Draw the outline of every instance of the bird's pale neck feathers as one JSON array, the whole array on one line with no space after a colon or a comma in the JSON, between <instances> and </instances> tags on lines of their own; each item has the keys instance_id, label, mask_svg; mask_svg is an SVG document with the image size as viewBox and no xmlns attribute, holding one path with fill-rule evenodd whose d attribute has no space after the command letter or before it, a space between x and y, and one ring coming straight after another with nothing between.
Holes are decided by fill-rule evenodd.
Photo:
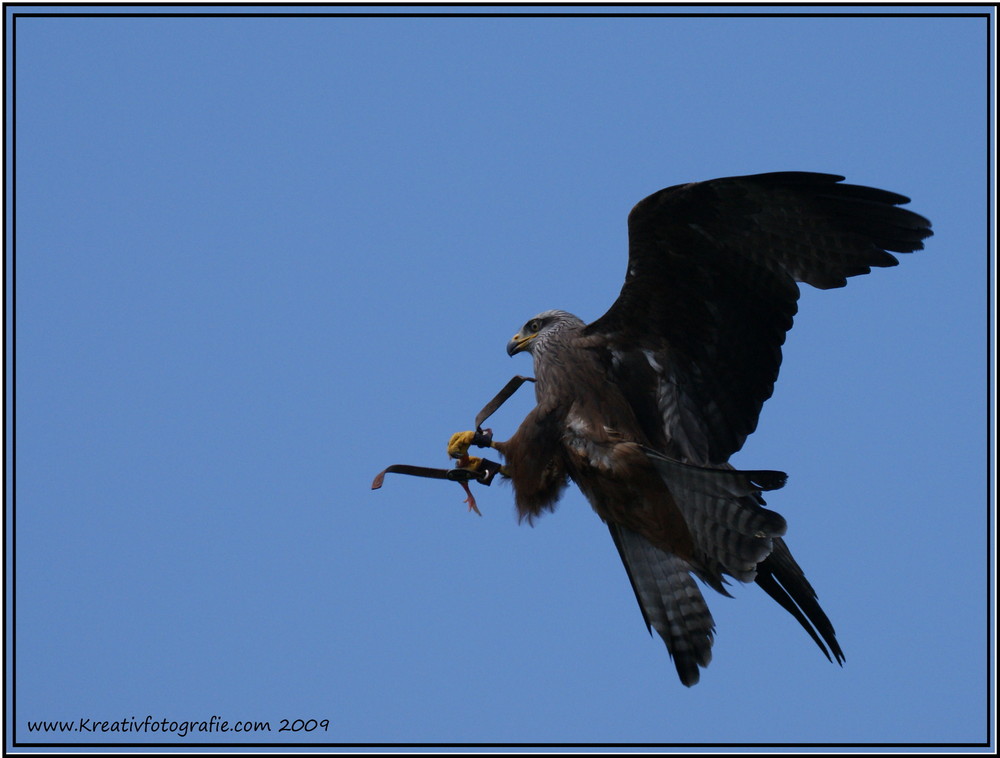
<instances>
[{"instance_id":1,"label":"bird's pale neck feathers","mask_svg":"<svg viewBox=\"0 0 1000 758\"><path fill-rule=\"evenodd\" d=\"M576 316L564 311L546 311L538 318L549 318L549 322L539 331L538 336L531 342L530 351L533 357L534 371L537 381L543 385L547 383L553 370L557 372L564 365L563 352L570 344L585 326L584 322Z\"/></svg>"},{"instance_id":2,"label":"bird's pale neck feathers","mask_svg":"<svg viewBox=\"0 0 1000 758\"><path fill-rule=\"evenodd\" d=\"M536 365L549 353L568 343L586 324L576 316L567 312L555 310L543 312L536 318L544 318L550 320L539 332L537 338L532 342L530 349Z\"/></svg>"}]
</instances>

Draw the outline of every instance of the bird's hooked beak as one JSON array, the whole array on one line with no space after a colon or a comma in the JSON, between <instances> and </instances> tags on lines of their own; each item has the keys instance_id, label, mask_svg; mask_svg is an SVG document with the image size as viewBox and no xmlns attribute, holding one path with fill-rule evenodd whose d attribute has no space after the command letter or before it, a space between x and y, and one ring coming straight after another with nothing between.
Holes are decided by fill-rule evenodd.
<instances>
[{"instance_id":1,"label":"bird's hooked beak","mask_svg":"<svg viewBox=\"0 0 1000 758\"><path fill-rule=\"evenodd\" d=\"M513 356L518 353L527 350L532 340L537 336L537 332L523 336L519 331L507 344L506 348L509 356Z\"/></svg>"}]
</instances>

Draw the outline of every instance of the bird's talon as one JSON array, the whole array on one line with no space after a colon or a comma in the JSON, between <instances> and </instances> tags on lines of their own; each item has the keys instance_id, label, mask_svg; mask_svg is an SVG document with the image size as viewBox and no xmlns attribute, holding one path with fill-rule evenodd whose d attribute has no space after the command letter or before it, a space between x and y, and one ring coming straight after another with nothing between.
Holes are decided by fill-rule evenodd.
<instances>
[{"instance_id":1,"label":"bird's talon","mask_svg":"<svg viewBox=\"0 0 1000 758\"><path fill-rule=\"evenodd\" d=\"M449 457L457 459L463 458L467 453L468 449L471 445L476 432L472 431L465 431L453 434L450 439L447 448Z\"/></svg>"}]
</instances>

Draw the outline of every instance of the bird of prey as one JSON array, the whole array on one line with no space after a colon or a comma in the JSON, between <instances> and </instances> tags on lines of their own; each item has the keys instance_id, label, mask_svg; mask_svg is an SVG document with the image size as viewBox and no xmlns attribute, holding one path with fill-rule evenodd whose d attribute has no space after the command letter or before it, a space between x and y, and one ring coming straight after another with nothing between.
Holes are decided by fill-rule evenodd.
<instances>
[{"instance_id":1,"label":"bird of prey","mask_svg":"<svg viewBox=\"0 0 1000 758\"><path fill-rule=\"evenodd\" d=\"M526 321L506 346L510 355L528 351L534 361L536 405L507 442L486 440L505 458L501 474L512 482L518 516L529 521L554 507L571 479L609 529L648 627L662 636L683 685L693 686L710 660L715 624L695 577L724 595L727 578L758 585L802 625L829 660L845 661L833 627L784 539L786 520L765 506L761 492L782 487L787 475L776 471L738 471L727 462L757 425L758 415L778 376L782 345L796 312L800 281L821 289L845 286L847 278L899 263L892 253L916 252L931 233L929 220L899 206L910 200L894 192L842 183L842 176L805 172L783 172L715 179L665 188L640 201L628 215L628 270L620 295L605 314L590 324L563 310L547 310ZM464 457L475 433L454 434L448 448L453 457Z\"/></svg>"}]
</instances>

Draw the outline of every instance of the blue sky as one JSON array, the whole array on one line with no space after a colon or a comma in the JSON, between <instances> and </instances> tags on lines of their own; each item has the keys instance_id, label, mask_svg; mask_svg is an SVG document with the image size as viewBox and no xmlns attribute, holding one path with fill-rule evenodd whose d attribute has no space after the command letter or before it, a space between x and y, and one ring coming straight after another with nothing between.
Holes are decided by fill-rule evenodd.
<instances>
[{"instance_id":1,"label":"blue sky","mask_svg":"<svg viewBox=\"0 0 1000 758\"><path fill-rule=\"evenodd\" d=\"M8 115L16 113L16 247L8 224L7 351L16 346L16 446L7 435L8 603L16 592L7 739L30 744L29 720L268 720L273 730L246 735L139 735L139 742L582 742L617 743L980 742L987 738L987 315L988 311L986 25L984 18L17 18L7 7ZM681 687L660 639L650 639L607 531L575 488L536 527L517 526L509 487L475 488L483 518L467 513L458 485L394 476L372 493L371 477L391 462L446 467L445 444L513 374L531 372L527 356L506 357L505 341L533 313L558 306L594 320L615 300L625 271L627 211L642 197L669 184L770 170L819 170L904 194L935 226L926 250L833 292L804 291L774 396L735 464L790 472L789 485L767 499L789 522L787 539L838 630L847 665L830 665L793 620L755 586L735 586L733 600L705 591L718 627L713 662L694 689ZM490 420L499 439L509 437L532 404L527 388ZM326 729L278 733L281 719L329 720ZM138 738L77 733L42 738L84 743Z\"/></svg>"}]
</instances>

